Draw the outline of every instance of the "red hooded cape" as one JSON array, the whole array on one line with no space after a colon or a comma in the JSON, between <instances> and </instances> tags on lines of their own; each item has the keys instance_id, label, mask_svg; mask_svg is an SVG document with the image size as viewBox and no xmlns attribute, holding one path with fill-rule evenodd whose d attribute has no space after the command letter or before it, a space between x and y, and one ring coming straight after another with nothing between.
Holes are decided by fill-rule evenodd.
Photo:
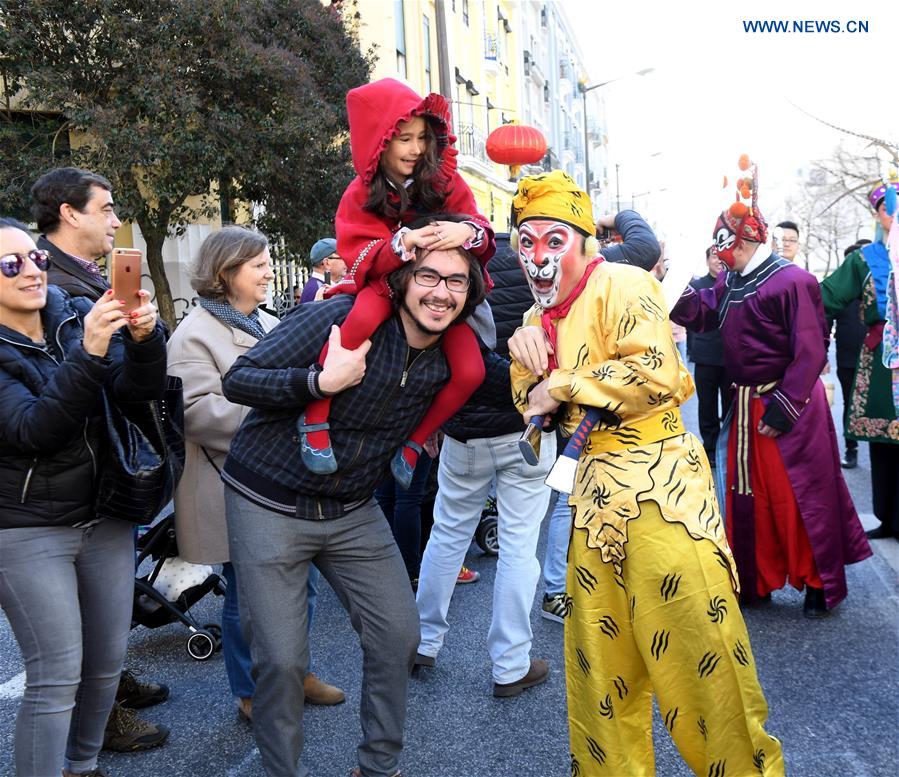
<instances>
[{"instance_id":1,"label":"red hooded cape","mask_svg":"<svg viewBox=\"0 0 899 777\"><path fill-rule=\"evenodd\" d=\"M398 220L390 220L365 210L371 181L378 167L381 154L398 131L398 125L416 116L426 116L435 119L442 129L438 133L438 151L441 161L440 169L434 180L435 189L446 194L445 212L467 214L486 231L486 238L480 246L471 250L481 262L489 286L486 265L495 252L494 234L490 224L479 212L472 192L456 170L455 138L451 133L449 105L443 96L433 93L423 99L406 85L394 79L386 78L351 90L347 95L347 103L353 164L357 175L343 194L336 216L337 251L349 267L346 277L325 294L354 293L366 285L375 286L381 294L389 294L385 279L370 272L377 258L379 265L397 269L402 263L391 247L392 236L403 224L424 214L411 210L402 214Z\"/></svg>"}]
</instances>

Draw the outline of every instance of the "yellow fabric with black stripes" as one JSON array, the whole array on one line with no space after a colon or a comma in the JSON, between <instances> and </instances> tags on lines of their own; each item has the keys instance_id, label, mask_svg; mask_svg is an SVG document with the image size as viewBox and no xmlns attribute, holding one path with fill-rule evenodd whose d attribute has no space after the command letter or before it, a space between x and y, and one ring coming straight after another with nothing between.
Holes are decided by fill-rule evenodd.
<instances>
[{"instance_id":1,"label":"yellow fabric with black stripes","mask_svg":"<svg viewBox=\"0 0 899 777\"><path fill-rule=\"evenodd\" d=\"M690 538L682 525L664 520L656 503L640 501L638 516L629 523L628 553L619 574L587 545L586 529L574 529L569 552L565 633L566 673L573 777L655 777L652 731L652 694L656 695L662 718L686 763L700 777L784 777L784 766L780 742L763 730L768 710L758 679L747 632L731 582L729 562L712 542Z\"/></svg>"},{"instance_id":2,"label":"yellow fabric with black stripes","mask_svg":"<svg viewBox=\"0 0 899 777\"><path fill-rule=\"evenodd\" d=\"M711 540L728 561L734 587L739 588L736 566L728 545L705 451L694 435L683 431L679 407L694 393L694 383L675 346L660 285L652 275L637 267L603 262L593 271L585 288L564 319L558 320L556 357L560 366L549 375L549 394L565 404L560 424L565 435L572 435L588 407L597 407L608 412L590 435L578 463L575 492L569 500L574 509L574 527L587 530L587 546L600 550L603 561L612 563L618 573L627 551L628 522L638 515L637 498L657 501L666 520L682 523L693 538ZM513 360L511 372L514 403L523 412L527 407L527 391L536 379L528 370ZM539 310L534 306L525 318L525 324L540 325Z\"/></svg>"}]
</instances>

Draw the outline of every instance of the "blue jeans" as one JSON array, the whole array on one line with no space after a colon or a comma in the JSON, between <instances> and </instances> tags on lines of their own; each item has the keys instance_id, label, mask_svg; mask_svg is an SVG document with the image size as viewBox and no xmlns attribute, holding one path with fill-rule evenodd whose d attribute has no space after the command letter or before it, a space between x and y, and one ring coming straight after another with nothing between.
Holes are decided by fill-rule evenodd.
<instances>
[{"instance_id":1,"label":"blue jeans","mask_svg":"<svg viewBox=\"0 0 899 777\"><path fill-rule=\"evenodd\" d=\"M496 478L499 554L494 585L492 619L487 639L495 683L511 683L520 680L529 671L532 636L530 615L540 571L536 553L541 524L546 512L552 490L543 482L555 460L556 442L554 433L543 433L540 459L537 467L526 464L518 449L519 432L494 437L471 439L464 443L449 437L444 438L438 470L439 488L434 509L434 525L423 557L417 599L421 623L421 638L418 650L421 654L436 657L443 644L449 625L447 617L458 574L478 524L492 481Z\"/></svg>"},{"instance_id":2,"label":"blue jeans","mask_svg":"<svg viewBox=\"0 0 899 777\"><path fill-rule=\"evenodd\" d=\"M130 628L134 588L134 545L132 524L105 519L86 530L67 527L35 527L0 529L0 602L25 659L26 687L17 717L15 739L15 760L17 777L46 777L59 774L62 768L79 773L95 769L106 723L116 695Z\"/></svg>"},{"instance_id":3,"label":"blue jeans","mask_svg":"<svg viewBox=\"0 0 899 777\"><path fill-rule=\"evenodd\" d=\"M433 460L425 453L421 453L415 469L412 481L408 490L402 489L391 476L384 480L375 492L375 497L387 520L403 558L410 581L417 580L420 574L421 556L421 508Z\"/></svg>"},{"instance_id":4,"label":"blue jeans","mask_svg":"<svg viewBox=\"0 0 899 777\"><path fill-rule=\"evenodd\" d=\"M555 493L556 500L553 512L550 518L544 562L543 574L546 594L553 595L564 592L566 588L566 580L568 549L571 535L572 517L572 509L568 502L568 495L563 493Z\"/></svg>"},{"instance_id":5,"label":"blue jeans","mask_svg":"<svg viewBox=\"0 0 899 777\"><path fill-rule=\"evenodd\" d=\"M251 674L252 663L249 645L243 636L239 613L239 597L235 571L231 562L224 562L222 571L227 587L222 610L222 649L226 672L232 694L238 698L250 698L254 695L255 683ZM310 565L307 583L308 617L307 634L311 632L318 587L321 575L315 565Z\"/></svg>"},{"instance_id":6,"label":"blue jeans","mask_svg":"<svg viewBox=\"0 0 899 777\"><path fill-rule=\"evenodd\" d=\"M403 741L408 681L418 638L418 615L401 556L382 514L374 500L339 517L327 520L308 520L286 517L257 506L226 486L225 493L230 555L239 580L241 617L245 631L252 634L251 649L256 686L253 705L253 731L267 777L306 777L308 772L299 761L303 745L303 679L308 667L307 596L306 577L313 561L334 590L360 639L363 659L360 716L363 739L357 750L358 763L366 777L386 777L395 773Z\"/></svg>"}]
</instances>

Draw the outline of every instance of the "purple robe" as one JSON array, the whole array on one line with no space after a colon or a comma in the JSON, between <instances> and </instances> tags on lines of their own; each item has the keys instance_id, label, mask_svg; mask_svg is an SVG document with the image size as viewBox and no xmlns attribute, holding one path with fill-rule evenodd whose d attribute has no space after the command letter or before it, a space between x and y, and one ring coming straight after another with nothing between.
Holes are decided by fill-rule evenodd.
<instances>
[{"instance_id":1,"label":"purple robe","mask_svg":"<svg viewBox=\"0 0 899 777\"><path fill-rule=\"evenodd\" d=\"M720 272L713 288L698 290L688 287L672 311L671 319L696 332L720 328L723 340L725 369L735 384L757 386L775 382L774 388L762 396L766 419L773 420L772 426L792 426L776 439L799 509L823 585L828 609L837 605L847 594L844 566L867 558L871 551L840 469L838 447L832 417L819 376L827 360L828 331L818 282L812 275L774 253L746 277L734 272Z\"/></svg>"}]
</instances>

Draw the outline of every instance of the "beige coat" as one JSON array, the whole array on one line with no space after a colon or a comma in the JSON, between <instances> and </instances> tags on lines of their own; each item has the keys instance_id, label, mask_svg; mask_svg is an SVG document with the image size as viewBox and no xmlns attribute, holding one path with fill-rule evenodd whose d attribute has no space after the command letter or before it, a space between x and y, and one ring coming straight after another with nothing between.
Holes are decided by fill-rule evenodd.
<instances>
[{"instance_id":1,"label":"beige coat","mask_svg":"<svg viewBox=\"0 0 899 777\"><path fill-rule=\"evenodd\" d=\"M238 329L228 326L197 305L177 328L168 345L168 372L181 378L184 386L186 457L184 472L175 496L176 532L180 556L189 562L203 564L221 563L229 560L223 484L218 473L202 451L204 447L218 468L222 466L234 435L251 408L231 403L222 394L221 380L236 359L257 343L256 338ZM260 322L267 333L279 322L277 318L259 310Z\"/></svg>"}]
</instances>

